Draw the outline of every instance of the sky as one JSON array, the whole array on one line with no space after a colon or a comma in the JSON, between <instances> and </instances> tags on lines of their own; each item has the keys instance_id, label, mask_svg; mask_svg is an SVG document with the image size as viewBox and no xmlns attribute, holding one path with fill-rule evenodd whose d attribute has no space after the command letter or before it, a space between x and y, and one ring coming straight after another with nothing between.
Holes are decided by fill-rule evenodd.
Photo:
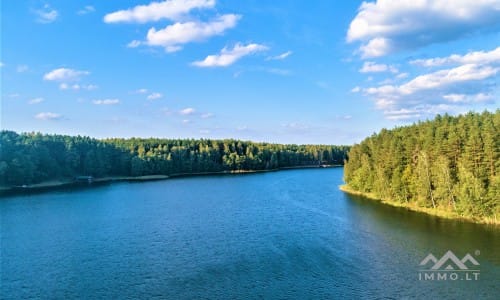
<instances>
[{"instance_id":1,"label":"sky","mask_svg":"<svg viewBox=\"0 0 500 300\"><path fill-rule=\"evenodd\" d=\"M499 108L500 40L500 0L440 0L358 1L172 0L132 0L110 1L84 0L9 0L1 2L1 48L0 57L1 129L23 132L54 133L98 137L231 138L267 142L307 144L353 144L382 129L405 125L446 113L454 115L470 111L495 110Z\"/></svg>"}]
</instances>

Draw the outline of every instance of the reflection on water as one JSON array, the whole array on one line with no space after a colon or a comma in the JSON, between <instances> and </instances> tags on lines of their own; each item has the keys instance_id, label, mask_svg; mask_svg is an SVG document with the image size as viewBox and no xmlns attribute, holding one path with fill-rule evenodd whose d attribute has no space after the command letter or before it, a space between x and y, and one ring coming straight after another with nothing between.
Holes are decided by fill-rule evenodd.
<instances>
[{"instance_id":1,"label":"reflection on water","mask_svg":"<svg viewBox=\"0 0 500 300\"><path fill-rule=\"evenodd\" d=\"M4 197L0 202L1 230L1 298L111 298L224 299L261 298L270 299L407 298L457 298L494 299L499 293L497 282L500 277L500 230L493 227L440 219L344 194L337 189L342 182L342 168L298 170L237 176L214 176L139 183L120 183L73 191L66 189L47 193ZM418 281L419 263L428 253L441 257L448 249L460 256L480 250L479 257L481 276L479 281Z\"/></svg>"}]
</instances>

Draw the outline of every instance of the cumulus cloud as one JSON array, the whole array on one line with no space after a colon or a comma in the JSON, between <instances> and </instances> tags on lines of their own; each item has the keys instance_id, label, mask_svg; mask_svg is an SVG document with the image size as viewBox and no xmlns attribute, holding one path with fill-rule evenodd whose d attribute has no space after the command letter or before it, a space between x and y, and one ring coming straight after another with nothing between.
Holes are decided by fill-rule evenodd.
<instances>
[{"instance_id":1,"label":"cumulus cloud","mask_svg":"<svg viewBox=\"0 0 500 300\"><path fill-rule=\"evenodd\" d=\"M155 100L159 99L163 97L164 96L160 93L154 92L156 93L152 93L149 95L147 97L148 100Z\"/></svg>"},{"instance_id":2,"label":"cumulus cloud","mask_svg":"<svg viewBox=\"0 0 500 300\"><path fill-rule=\"evenodd\" d=\"M34 98L28 101L28 104L32 105L34 104L38 104L44 101L44 98L40 97L36 97L38 98Z\"/></svg>"},{"instance_id":3,"label":"cumulus cloud","mask_svg":"<svg viewBox=\"0 0 500 300\"><path fill-rule=\"evenodd\" d=\"M194 21L182 23L179 22L169 25L162 29L157 30L153 27L148 31L146 39L143 43L150 46L159 46L164 47L167 52L173 52L181 50L183 44L202 41L214 36L223 34L228 29L235 27L238 21L241 17L239 15L227 14L218 17L210 22L204 22Z\"/></svg>"},{"instance_id":4,"label":"cumulus cloud","mask_svg":"<svg viewBox=\"0 0 500 300\"><path fill-rule=\"evenodd\" d=\"M179 112L182 115L191 115L195 113L195 109L190 107L183 109Z\"/></svg>"},{"instance_id":5,"label":"cumulus cloud","mask_svg":"<svg viewBox=\"0 0 500 300\"><path fill-rule=\"evenodd\" d=\"M374 2L362 2L357 14L350 24L347 34L347 42L361 42L360 50L362 57L380 57L399 50L417 48L435 43L457 39L463 36L500 26L500 0L477 0L473 1L459 0L451 2L447 0L402 0L398 1L378 0Z\"/></svg>"},{"instance_id":6,"label":"cumulus cloud","mask_svg":"<svg viewBox=\"0 0 500 300\"><path fill-rule=\"evenodd\" d=\"M387 85L369 88L365 90L367 94L376 95L411 95L421 91L441 88L460 84L471 81L479 81L494 76L500 69L489 66L480 66L472 64L467 64L455 68L436 71L436 72L421 75L404 84L399 86Z\"/></svg>"},{"instance_id":7,"label":"cumulus cloud","mask_svg":"<svg viewBox=\"0 0 500 300\"><path fill-rule=\"evenodd\" d=\"M414 60L409 63L413 64L418 65L426 67L433 67L446 65L461 64L485 64L496 63L500 62L500 47L498 47L491 51L476 51L468 53L464 55L453 54L447 57L443 57L426 59L420 59Z\"/></svg>"},{"instance_id":8,"label":"cumulus cloud","mask_svg":"<svg viewBox=\"0 0 500 300\"><path fill-rule=\"evenodd\" d=\"M271 56L266 59L267 60L283 60L290 56L293 52L292 51L289 51L285 52L276 56Z\"/></svg>"},{"instance_id":9,"label":"cumulus cloud","mask_svg":"<svg viewBox=\"0 0 500 300\"><path fill-rule=\"evenodd\" d=\"M52 8L49 4L45 4L42 9L40 9L34 10L34 12L37 16L37 17L36 21L39 23L46 24L54 22L58 17L59 15L58 11Z\"/></svg>"},{"instance_id":10,"label":"cumulus cloud","mask_svg":"<svg viewBox=\"0 0 500 300\"><path fill-rule=\"evenodd\" d=\"M112 13L106 14L104 18L104 22L109 23L117 23L121 22L132 23L142 23L158 21L163 19L172 20L176 20L188 13L194 9L203 9L215 7L215 0L165 0L167 1L155 2L145 5L139 5L129 9L117 11Z\"/></svg>"},{"instance_id":11,"label":"cumulus cloud","mask_svg":"<svg viewBox=\"0 0 500 300\"><path fill-rule=\"evenodd\" d=\"M52 70L44 75L43 79L49 81L59 81L64 82L73 81L77 81L83 76L90 74L90 72L71 69L65 68L60 68Z\"/></svg>"},{"instance_id":12,"label":"cumulus cloud","mask_svg":"<svg viewBox=\"0 0 500 300\"><path fill-rule=\"evenodd\" d=\"M93 100L93 103L96 105L115 105L120 103L120 100L118 99L101 99L97 100Z\"/></svg>"},{"instance_id":13,"label":"cumulus cloud","mask_svg":"<svg viewBox=\"0 0 500 300\"><path fill-rule=\"evenodd\" d=\"M231 50L226 47L221 50L220 54L207 56L203 61L196 61L191 64L198 67L225 67L230 65L234 63L238 60L245 56L259 52L268 50L268 47L263 45L255 44L242 45L238 43Z\"/></svg>"},{"instance_id":14,"label":"cumulus cloud","mask_svg":"<svg viewBox=\"0 0 500 300\"><path fill-rule=\"evenodd\" d=\"M50 120L58 120L62 118L62 115L60 114L55 113L51 112L42 112L35 115L35 118L39 120L45 120L43 121Z\"/></svg>"},{"instance_id":15,"label":"cumulus cloud","mask_svg":"<svg viewBox=\"0 0 500 300\"><path fill-rule=\"evenodd\" d=\"M374 62L369 61L365 61L363 65L359 72L364 73L384 72L387 72L398 73L398 69L395 67L391 65L382 64L378 64Z\"/></svg>"},{"instance_id":16,"label":"cumulus cloud","mask_svg":"<svg viewBox=\"0 0 500 300\"><path fill-rule=\"evenodd\" d=\"M77 12L78 15L83 15L91 13L95 11L95 8L93 6L89 5L86 6L79 10Z\"/></svg>"},{"instance_id":17,"label":"cumulus cloud","mask_svg":"<svg viewBox=\"0 0 500 300\"><path fill-rule=\"evenodd\" d=\"M460 105L475 103L490 103L493 99L490 92L496 87L491 82L497 75L500 70L500 67L493 65L464 64L453 68L440 70L418 76L400 85L385 85L363 89L363 94L373 97L377 109L383 110L386 118L394 120L411 119L425 117L435 114L455 109Z\"/></svg>"}]
</instances>

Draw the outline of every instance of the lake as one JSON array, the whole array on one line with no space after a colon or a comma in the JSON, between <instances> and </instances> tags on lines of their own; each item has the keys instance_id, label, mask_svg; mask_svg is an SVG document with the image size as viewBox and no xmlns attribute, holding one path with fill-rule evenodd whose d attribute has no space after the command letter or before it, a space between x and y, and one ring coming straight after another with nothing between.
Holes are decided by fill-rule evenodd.
<instances>
[{"instance_id":1,"label":"lake","mask_svg":"<svg viewBox=\"0 0 500 300\"><path fill-rule=\"evenodd\" d=\"M80 189L62 189L37 194L4 196L0 199L1 241L0 299L40 298L147 299L378 299L386 297L390 299L497 299L500 292L500 228L447 220L384 205L374 201L347 195L338 189L342 182L342 168L325 169L303 169L243 175L192 177L137 183L115 183ZM481 265L470 267L477 270L478 278L464 278L464 270L457 270L458 278L450 279L451 270L440 272L448 274L447 280L423 280L420 263L430 252L439 260L450 249L460 260L468 253Z\"/></svg>"}]
</instances>

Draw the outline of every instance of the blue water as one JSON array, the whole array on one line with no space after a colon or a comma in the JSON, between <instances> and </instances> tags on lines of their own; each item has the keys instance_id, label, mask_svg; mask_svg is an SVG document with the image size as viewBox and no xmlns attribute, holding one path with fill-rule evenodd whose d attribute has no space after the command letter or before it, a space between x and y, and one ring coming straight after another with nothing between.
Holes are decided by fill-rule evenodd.
<instances>
[{"instance_id":1,"label":"blue water","mask_svg":"<svg viewBox=\"0 0 500 300\"><path fill-rule=\"evenodd\" d=\"M1 240L0 299L40 298L63 299L79 298L90 299L401 299L497 299L500 294L500 229L491 227L441 219L386 206L370 200L349 196L338 190L342 180L342 168L296 170L246 175L197 177L138 183L117 183L82 189L66 189L38 194L11 196L0 198ZM438 258L451 249L460 259L468 252L480 263L480 280L419 281L419 262L431 252Z\"/></svg>"}]
</instances>

